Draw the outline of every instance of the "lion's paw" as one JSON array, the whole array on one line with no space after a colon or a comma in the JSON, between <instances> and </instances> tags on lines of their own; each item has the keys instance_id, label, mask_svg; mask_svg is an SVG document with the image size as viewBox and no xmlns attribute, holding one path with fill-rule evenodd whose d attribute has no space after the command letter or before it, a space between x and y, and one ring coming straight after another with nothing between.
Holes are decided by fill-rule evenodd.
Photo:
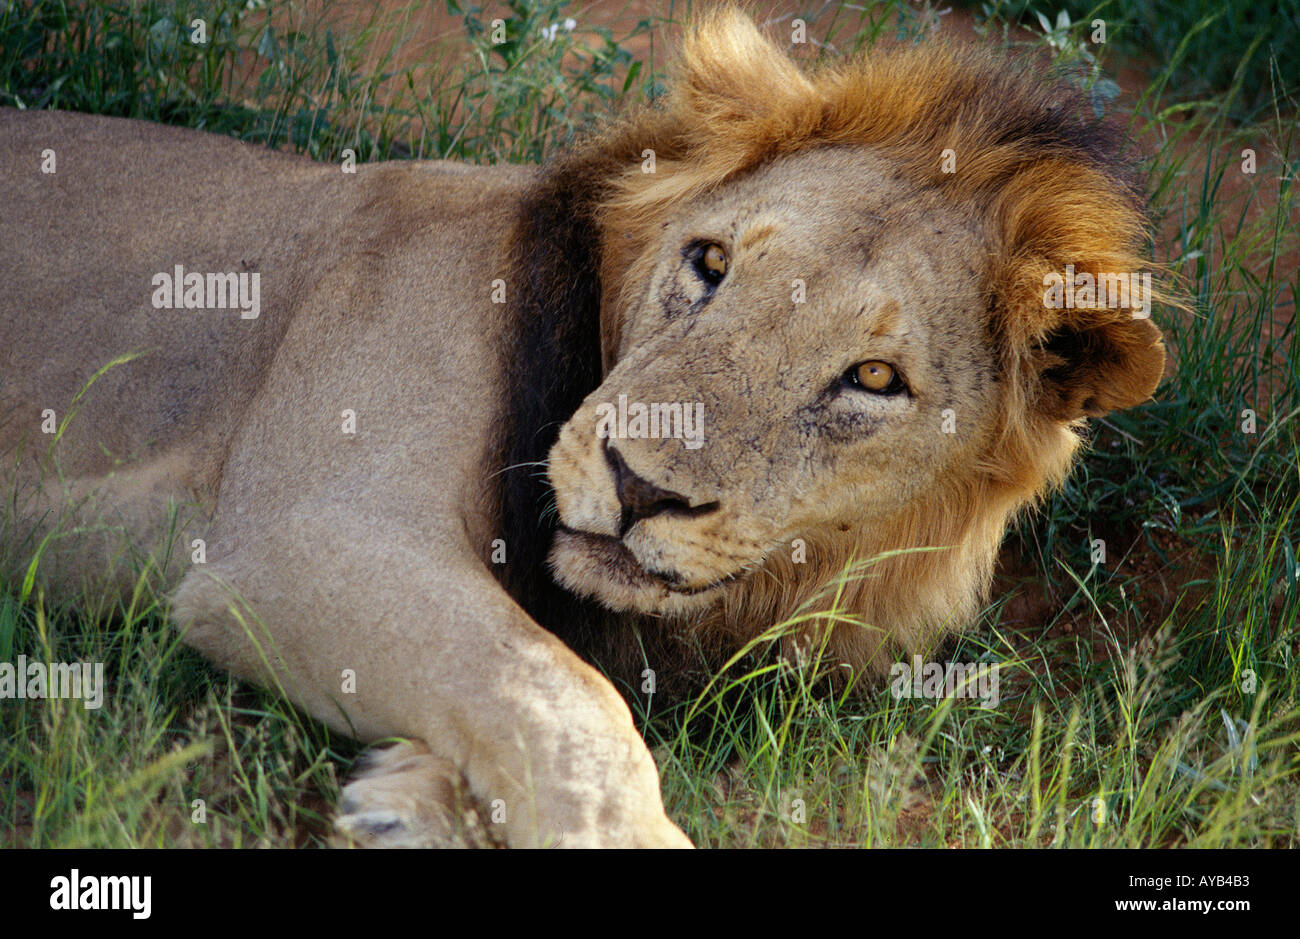
<instances>
[{"instance_id":1,"label":"lion's paw","mask_svg":"<svg viewBox=\"0 0 1300 939\"><path fill-rule=\"evenodd\" d=\"M433 755L422 743L411 741L367 752L354 778L344 787L335 823L336 843L342 846L381 848L486 847L497 846L469 797L461 775L451 762Z\"/></svg>"}]
</instances>

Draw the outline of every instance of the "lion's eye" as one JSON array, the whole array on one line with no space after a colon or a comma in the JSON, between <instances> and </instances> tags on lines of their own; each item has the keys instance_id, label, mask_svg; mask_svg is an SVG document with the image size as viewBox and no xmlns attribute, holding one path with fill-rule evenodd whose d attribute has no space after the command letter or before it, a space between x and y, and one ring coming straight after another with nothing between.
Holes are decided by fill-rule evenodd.
<instances>
[{"instance_id":1,"label":"lion's eye","mask_svg":"<svg viewBox=\"0 0 1300 939\"><path fill-rule=\"evenodd\" d=\"M872 360L855 366L849 370L845 377L850 385L877 394L895 394L905 389L898 371L887 363L879 360Z\"/></svg>"},{"instance_id":2,"label":"lion's eye","mask_svg":"<svg viewBox=\"0 0 1300 939\"><path fill-rule=\"evenodd\" d=\"M715 243L709 243L701 248L696 256L695 267L700 276L711 284L716 284L721 281L727 270L727 256L725 250L719 245Z\"/></svg>"}]
</instances>

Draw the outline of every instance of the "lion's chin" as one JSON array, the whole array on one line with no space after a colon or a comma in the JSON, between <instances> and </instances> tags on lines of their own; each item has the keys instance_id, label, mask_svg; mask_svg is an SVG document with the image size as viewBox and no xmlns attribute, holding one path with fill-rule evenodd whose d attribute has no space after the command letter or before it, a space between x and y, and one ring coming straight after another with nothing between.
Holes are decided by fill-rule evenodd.
<instances>
[{"instance_id":1,"label":"lion's chin","mask_svg":"<svg viewBox=\"0 0 1300 939\"><path fill-rule=\"evenodd\" d=\"M562 528L557 533L547 561L557 582L574 593L593 598L611 610L666 614L686 613L706 608L720 598L731 581L718 582L695 588L676 586L668 578L648 571L639 564L630 550L617 538Z\"/></svg>"}]
</instances>

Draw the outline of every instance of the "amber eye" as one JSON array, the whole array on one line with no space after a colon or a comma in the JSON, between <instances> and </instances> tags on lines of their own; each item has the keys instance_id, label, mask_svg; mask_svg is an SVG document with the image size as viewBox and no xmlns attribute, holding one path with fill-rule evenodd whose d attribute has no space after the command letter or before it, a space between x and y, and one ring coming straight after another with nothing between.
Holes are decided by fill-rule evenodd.
<instances>
[{"instance_id":1,"label":"amber eye","mask_svg":"<svg viewBox=\"0 0 1300 939\"><path fill-rule=\"evenodd\" d=\"M853 385L874 393L891 394L903 390L902 382L896 370L890 364L877 360L872 360L851 368L848 377Z\"/></svg>"},{"instance_id":2,"label":"amber eye","mask_svg":"<svg viewBox=\"0 0 1300 939\"><path fill-rule=\"evenodd\" d=\"M704 246L697 256L696 267L701 276L710 282L715 284L721 281L727 270L727 256L725 251L719 244L711 243Z\"/></svg>"}]
</instances>

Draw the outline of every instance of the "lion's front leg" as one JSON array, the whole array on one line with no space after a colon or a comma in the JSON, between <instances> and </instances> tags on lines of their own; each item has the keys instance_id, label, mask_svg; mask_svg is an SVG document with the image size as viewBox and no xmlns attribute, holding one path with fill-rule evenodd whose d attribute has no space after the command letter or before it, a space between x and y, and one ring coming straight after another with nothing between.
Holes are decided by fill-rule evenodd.
<instances>
[{"instance_id":1,"label":"lion's front leg","mask_svg":"<svg viewBox=\"0 0 1300 939\"><path fill-rule=\"evenodd\" d=\"M688 846L688 840L664 814L657 770L623 700L609 683L525 614L469 552L435 547L408 532L385 530L370 539L340 538L338 533L374 530L344 509L315 505L283 515L277 523L212 539L205 567L189 573L176 593L173 612L188 642L236 673L263 683L277 682L292 699L315 716L366 741L398 736L426 742L430 753L453 764L511 846ZM409 805L409 818L432 818L435 829L444 823L429 808L436 795L419 789L437 778L437 765L398 767L383 783L354 790L352 796L383 792L380 808ZM347 806L346 815L365 815L365 804Z\"/></svg>"}]
</instances>

